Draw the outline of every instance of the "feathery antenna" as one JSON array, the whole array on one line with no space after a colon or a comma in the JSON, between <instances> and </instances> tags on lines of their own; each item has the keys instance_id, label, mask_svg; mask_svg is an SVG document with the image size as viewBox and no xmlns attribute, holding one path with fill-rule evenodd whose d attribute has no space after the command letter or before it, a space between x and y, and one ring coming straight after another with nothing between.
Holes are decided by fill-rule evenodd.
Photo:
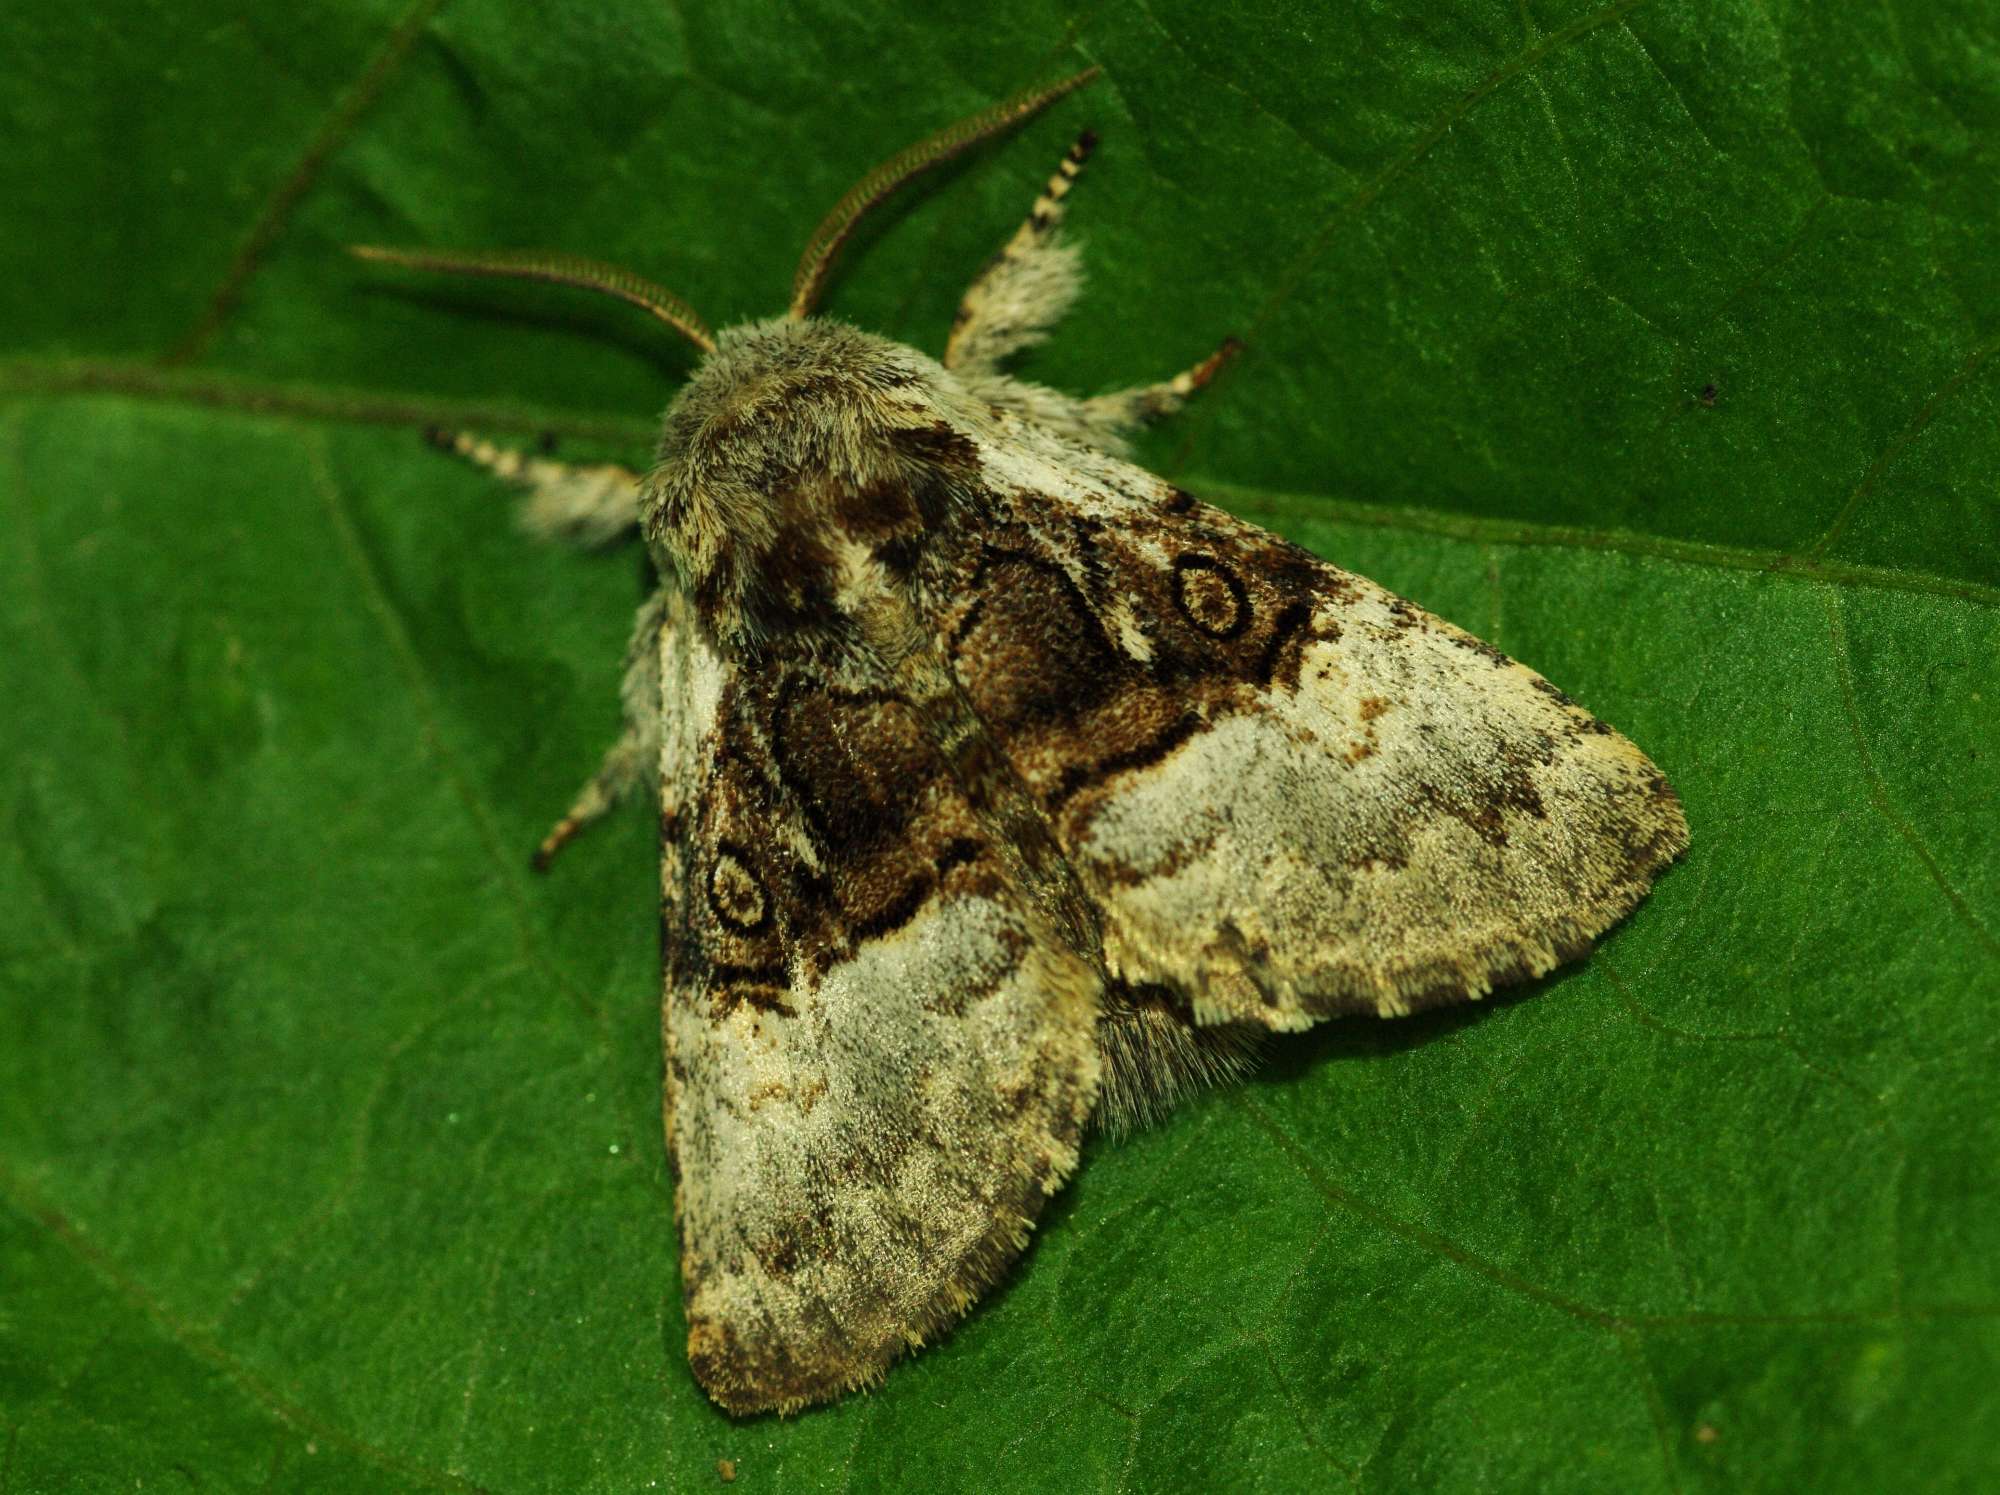
<instances>
[{"instance_id":1,"label":"feathery antenna","mask_svg":"<svg viewBox=\"0 0 2000 1495\"><path fill-rule=\"evenodd\" d=\"M1101 69L1094 66L1059 82L1022 94L958 122L895 155L871 170L844 195L810 237L796 271L790 315L794 320L810 315L820 298L837 253L862 217L913 177L1022 122L1064 96L1096 79Z\"/></svg>"},{"instance_id":2,"label":"feathery antenna","mask_svg":"<svg viewBox=\"0 0 2000 1495\"><path fill-rule=\"evenodd\" d=\"M410 251L357 244L348 251L363 260L434 272L525 279L582 288L607 294L642 308L684 336L705 354L714 351L714 337L698 315L680 298L653 283L617 267L573 255L532 251Z\"/></svg>"}]
</instances>

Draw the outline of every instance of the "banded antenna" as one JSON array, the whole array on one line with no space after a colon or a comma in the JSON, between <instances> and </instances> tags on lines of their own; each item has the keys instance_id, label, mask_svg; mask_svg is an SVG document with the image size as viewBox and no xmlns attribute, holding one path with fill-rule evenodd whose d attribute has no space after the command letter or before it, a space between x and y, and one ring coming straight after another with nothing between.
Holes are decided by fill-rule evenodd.
<instances>
[{"instance_id":1,"label":"banded antenna","mask_svg":"<svg viewBox=\"0 0 2000 1495\"><path fill-rule=\"evenodd\" d=\"M576 287L604 293L640 307L681 334L704 353L712 353L716 345L712 334L698 315L681 298L623 269L579 256L537 251L412 251L357 244L349 252L362 259L426 271L531 280Z\"/></svg>"},{"instance_id":2,"label":"banded antenna","mask_svg":"<svg viewBox=\"0 0 2000 1495\"><path fill-rule=\"evenodd\" d=\"M960 154L975 145L1030 118L1055 101L1094 80L1101 70L1095 65L1059 82L1022 94L947 127L881 163L857 182L824 218L807 243L796 272L789 315L796 320L810 315L821 296L838 252L862 217L915 176Z\"/></svg>"}]
</instances>

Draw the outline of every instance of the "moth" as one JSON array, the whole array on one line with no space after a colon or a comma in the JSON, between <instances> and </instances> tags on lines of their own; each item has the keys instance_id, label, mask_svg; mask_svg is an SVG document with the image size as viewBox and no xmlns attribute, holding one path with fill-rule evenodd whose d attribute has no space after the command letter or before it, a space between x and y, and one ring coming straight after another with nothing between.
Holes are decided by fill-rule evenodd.
<instances>
[{"instance_id":1,"label":"moth","mask_svg":"<svg viewBox=\"0 0 2000 1495\"><path fill-rule=\"evenodd\" d=\"M541 863L624 797L655 783L660 823L666 1141L673 1169L689 1364L728 1412L793 1411L863 1386L958 1319L1020 1252L1044 1204L1074 1169L1087 1127L1150 1119L1192 1087L1241 1071L1260 1037L1351 1012L1391 1017L1474 998L1572 959L1635 906L1688 839L1676 793L1641 751L1540 676L1463 631L1126 461L1126 434L1181 407L1230 357L1230 343L1175 378L1081 399L1010 376L1005 361L1045 337L1080 289L1079 251L1059 234L1067 195L1094 143L1080 137L1019 229L966 290L941 358L814 314L836 255L865 213L916 174L1019 122L1090 79L1093 70L995 106L889 159L843 197L807 243L786 315L711 333L681 299L623 270L561 255L356 250L380 262L585 286L635 303L693 342L702 359L666 412L651 470L563 463L452 432L438 442L523 489L533 530L594 544L640 532L661 578L635 623L624 673L622 734L537 854Z\"/></svg>"}]
</instances>

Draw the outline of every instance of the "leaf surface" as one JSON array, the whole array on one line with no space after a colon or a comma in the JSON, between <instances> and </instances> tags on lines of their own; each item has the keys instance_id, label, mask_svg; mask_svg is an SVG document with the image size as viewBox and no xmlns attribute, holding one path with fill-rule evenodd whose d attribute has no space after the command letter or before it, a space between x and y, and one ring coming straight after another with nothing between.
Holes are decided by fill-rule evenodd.
<instances>
[{"instance_id":1,"label":"leaf surface","mask_svg":"<svg viewBox=\"0 0 2000 1495\"><path fill-rule=\"evenodd\" d=\"M2000 994L2000 374L2000 20L1973 0L1854 8L1718 2L1009 6L972 28L919 7L472 3L74 8L23 0L0 23L0 202L0 745L0 1490L129 1488L602 1490L743 1488L1855 1490L2000 1481L2000 1119L1993 1013ZM1104 80L927 182L857 236L827 310L937 351L961 286L1016 222L1075 129L1104 137L1072 208L1093 284L1068 326L1023 371L1084 391L1163 376L1237 332L1250 352L1145 454L1153 466L1453 619L1535 666L1648 749L1687 801L1694 851L1589 960L1509 1001L1393 1025L1343 1022L1276 1044L1261 1076L1137 1137L1096 1141L1004 1288L876 1392L793 1420L730 1423L687 1374L659 1111L653 828L643 811L617 816L535 880L526 854L615 731L617 658L645 580L636 556L585 557L527 544L490 487L416 440L433 420L639 462L690 352L622 309L528 287L401 278L353 264L341 246L549 247L631 265L721 324L781 307L797 246L853 177L937 125L1090 61Z\"/></svg>"}]
</instances>

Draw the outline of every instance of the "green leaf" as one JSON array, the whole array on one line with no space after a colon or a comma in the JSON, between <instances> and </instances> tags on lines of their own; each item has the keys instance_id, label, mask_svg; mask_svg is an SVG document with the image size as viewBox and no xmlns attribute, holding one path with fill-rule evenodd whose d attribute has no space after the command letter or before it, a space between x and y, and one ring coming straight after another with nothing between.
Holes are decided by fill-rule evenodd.
<instances>
[{"instance_id":1,"label":"green leaf","mask_svg":"<svg viewBox=\"0 0 2000 1495\"><path fill-rule=\"evenodd\" d=\"M96 7L16 0L0 23L0 700L0 1489L712 1489L726 1457L743 1488L1855 1490L2000 1482L2000 1053L2000 502L2000 16L1974 0L1850 7L1654 0L1005 7L971 25L928 8L608 3ZM617 657L644 581L637 556L584 557L528 544L488 485L416 440L434 419L639 460L690 351L625 309L525 286L424 281L354 264L345 243L567 249L659 278L717 325L780 308L798 245L853 177L941 123L1093 60L1105 79L911 193L854 243L827 309L936 351L958 292L1086 122L1105 142L1072 204L1094 282L1068 328L1025 371L1073 390L1162 376L1238 332L1251 349L1147 460L1522 656L1645 746L1684 794L1695 846L1635 917L1586 962L1510 1001L1400 1024L1339 1023L1275 1044L1265 1072L1136 1138L1096 1141L1004 1289L875 1392L792 1420L731 1424L687 1374L660 1123L651 824L625 813L534 880L526 854L615 730Z\"/></svg>"}]
</instances>

